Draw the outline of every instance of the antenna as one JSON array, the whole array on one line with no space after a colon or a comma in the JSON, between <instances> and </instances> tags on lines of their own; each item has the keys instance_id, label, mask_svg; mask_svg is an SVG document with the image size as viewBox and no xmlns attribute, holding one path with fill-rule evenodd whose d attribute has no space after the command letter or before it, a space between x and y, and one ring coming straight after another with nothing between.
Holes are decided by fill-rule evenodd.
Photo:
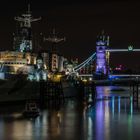
<instances>
[{"instance_id":1,"label":"antenna","mask_svg":"<svg viewBox=\"0 0 140 140\"><path fill-rule=\"evenodd\" d=\"M52 31L53 35L56 35L56 32L54 27L53 29L53 33Z\"/></svg>"},{"instance_id":2,"label":"antenna","mask_svg":"<svg viewBox=\"0 0 140 140\"><path fill-rule=\"evenodd\" d=\"M28 4L28 8L27 13L30 14L31 12L30 8L30 4Z\"/></svg>"},{"instance_id":3,"label":"antenna","mask_svg":"<svg viewBox=\"0 0 140 140\"><path fill-rule=\"evenodd\" d=\"M105 33L104 28L101 33L103 36Z\"/></svg>"}]
</instances>

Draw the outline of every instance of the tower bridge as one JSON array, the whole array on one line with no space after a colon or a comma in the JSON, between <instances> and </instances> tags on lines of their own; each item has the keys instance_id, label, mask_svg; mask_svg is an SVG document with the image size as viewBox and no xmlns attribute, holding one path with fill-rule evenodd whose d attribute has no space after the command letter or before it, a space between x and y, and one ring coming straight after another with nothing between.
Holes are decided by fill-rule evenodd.
<instances>
[{"instance_id":1,"label":"tower bridge","mask_svg":"<svg viewBox=\"0 0 140 140\"><path fill-rule=\"evenodd\" d=\"M90 76L94 74L92 73L98 73L102 74L107 77L110 75L109 68L110 70L109 60L110 62L110 53L123 52L140 52L140 49L137 49L130 45L130 46L127 47L129 48L119 49L114 49L110 48L109 41L109 36L105 36L104 31L98 36L97 35L96 48L96 52L93 52L93 54L80 64L73 69L75 73L76 72L79 73L79 76L84 77L92 77ZM93 65L93 63L95 63L95 67L94 71L86 73L83 73L79 72L83 69L86 69L86 67L90 67L88 66ZM132 75L131 75L127 75L131 77ZM135 78L136 75L133 75ZM124 75L119 75L122 76Z\"/></svg>"}]
</instances>

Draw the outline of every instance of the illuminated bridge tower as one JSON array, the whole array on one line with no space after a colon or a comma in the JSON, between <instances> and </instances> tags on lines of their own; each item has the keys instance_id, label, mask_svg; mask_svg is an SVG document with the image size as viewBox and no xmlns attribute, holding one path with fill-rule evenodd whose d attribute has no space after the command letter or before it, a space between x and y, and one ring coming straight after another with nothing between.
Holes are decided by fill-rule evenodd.
<instances>
[{"instance_id":1,"label":"illuminated bridge tower","mask_svg":"<svg viewBox=\"0 0 140 140\"><path fill-rule=\"evenodd\" d=\"M41 19L42 18L36 18L36 19L32 17L30 9L30 5L28 5L28 11L24 14L23 14L19 17L15 17L15 20L18 21L18 27L14 37L14 50L21 52L31 52L32 50L32 30L31 23L37 21Z\"/></svg>"},{"instance_id":2,"label":"illuminated bridge tower","mask_svg":"<svg viewBox=\"0 0 140 140\"><path fill-rule=\"evenodd\" d=\"M105 36L104 31L102 31L101 36L100 34L97 38L96 45L96 73L101 73L105 75L108 75L108 58L106 57L109 57L107 53L106 55L106 50L109 46L109 36Z\"/></svg>"}]
</instances>

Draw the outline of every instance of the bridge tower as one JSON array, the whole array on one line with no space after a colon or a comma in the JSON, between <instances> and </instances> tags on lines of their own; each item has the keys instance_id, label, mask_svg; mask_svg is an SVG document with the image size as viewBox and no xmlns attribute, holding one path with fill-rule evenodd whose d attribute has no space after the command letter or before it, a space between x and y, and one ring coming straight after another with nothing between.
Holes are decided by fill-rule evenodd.
<instances>
[{"instance_id":1,"label":"bridge tower","mask_svg":"<svg viewBox=\"0 0 140 140\"><path fill-rule=\"evenodd\" d=\"M96 47L96 73L101 73L105 75L108 75L108 62L109 64L108 60L109 54L105 54L108 53L106 50L109 46L109 36L107 36L103 33L105 32L103 30L99 36L97 36Z\"/></svg>"}]
</instances>

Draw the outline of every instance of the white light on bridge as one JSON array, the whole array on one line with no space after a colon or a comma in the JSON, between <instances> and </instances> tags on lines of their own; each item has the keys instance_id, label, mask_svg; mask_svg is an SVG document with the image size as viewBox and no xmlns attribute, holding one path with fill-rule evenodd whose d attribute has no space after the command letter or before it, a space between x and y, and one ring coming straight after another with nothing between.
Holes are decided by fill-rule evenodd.
<instances>
[{"instance_id":1,"label":"white light on bridge","mask_svg":"<svg viewBox=\"0 0 140 140\"><path fill-rule=\"evenodd\" d=\"M89 81L92 81L92 78L90 76Z\"/></svg>"},{"instance_id":2,"label":"white light on bridge","mask_svg":"<svg viewBox=\"0 0 140 140\"><path fill-rule=\"evenodd\" d=\"M133 46L131 45L129 46L128 47L128 51L133 51Z\"/></svg>"}]
</instances>

